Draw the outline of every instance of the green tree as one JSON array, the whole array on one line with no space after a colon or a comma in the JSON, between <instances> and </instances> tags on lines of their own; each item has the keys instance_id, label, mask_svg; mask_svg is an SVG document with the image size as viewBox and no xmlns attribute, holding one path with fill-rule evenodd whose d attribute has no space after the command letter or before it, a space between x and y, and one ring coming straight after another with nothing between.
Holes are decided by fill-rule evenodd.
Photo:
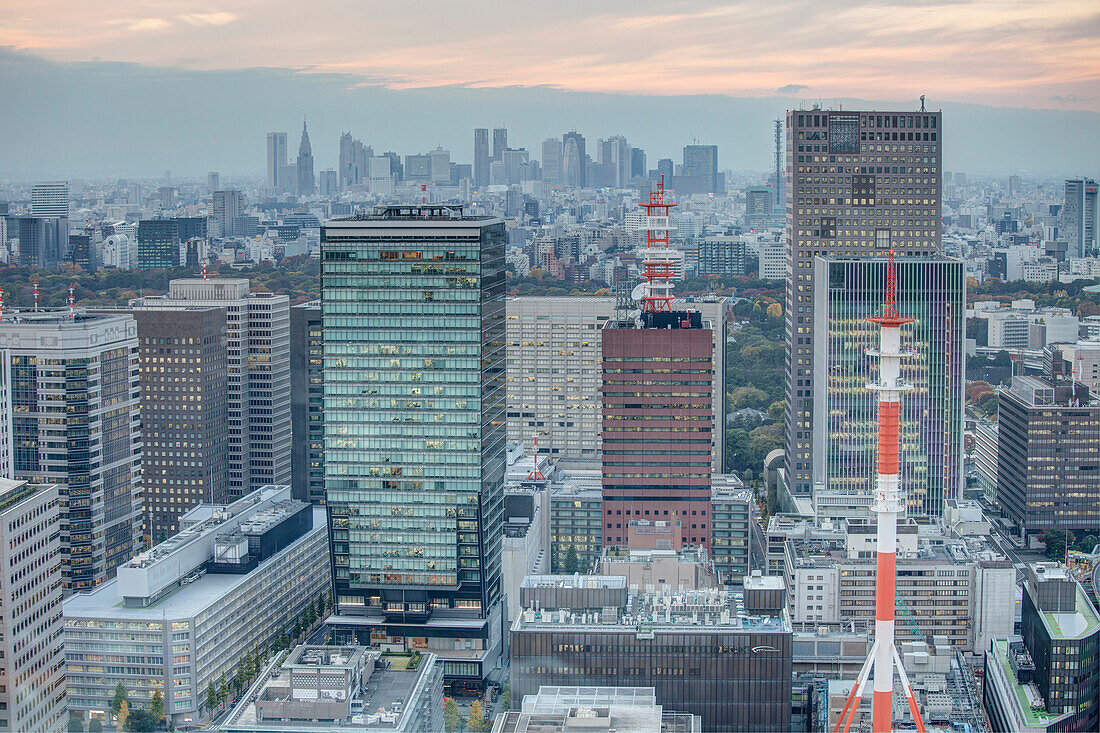
<instances>
[{"instance_id":1,"label":"green tree","mask_svg":"<svg viewBox=\"0 0 1100 733\"><path fill-rule=\"evenodd\" d=\"M120 704L118 713L116 717L117 727L121 729L127 729L125 728L130 712L128 700L123 699Z\"/></svg>"},{"instance_id":2,"label":"green tree","mask_svg":"<svg viewBox=\"0 0 1100 733\"><path fill-rule=\"evenodd\" d=\"M219 697L217 689L213 681L209 681L206 693L206 706L208 710L213 710L219 705Z\"/></svg>"},{"instance_id":3,"label":"green tree","mask_svg":"<svg viewBox=\"0 0 1100 733\"><path fill-rule=\"evenodd\" d=\"M575 546L570 545L564 560L563 569L566 574L571 574L579 572L580 562Z\"/></svg>"},{"instance_id":4,"label":"green tree","mask_svg":"<svg viewBox=\"0 0 1100 733\"><path fill-rule=\"evenodd\" d=\"M458 731L461 723L457 703L451 696L444 699L444 719L446 730L450 732Z\"/></svg>"},{"instance_id":5,"label":"green tree","mask_svg":"<svg viewBox=\"0 0 1100 733\"><path fill-rule=\"evenodd\" d=\"M153 717L154 721L158 723L165 718L164 698L160 689L159 688L154 691L154 693L152 697L149 711Z\"/></svg>"},{"instance_id":6,"label":"green tree","mask_svg":"<svg viewBox=\"0 0 1100 733\"><path fill-rule=\"evenodd\" d=\"M218 696L220 704L228 698L229 692L229 685L223 672L220 677L218 687Z\"/></svg>"},{"instance_id":7,"label":"green tree","mask_svg":"<svg viewBox=\"0 0 1100 733\"><path fill-rule=\"evenodd\" d=\"M137 708L128 717L122 730L135 733L151 733L156 730L157 721L151 712L141 708Z\"/></svg>"},{"instance_id":8,"label":"green tree","mask_svg":"<svg viewBox=\"0 0 1100 733\"><path fill-rule=\"evenodd\" d=\"M471 705L468 717L466 723L467 729L476 733L484 730L487 722L485 718L482 701L477 698Z\"/></svg>"},{"instance_id":9,"label":"green tree","mask_svg":"<svg viewBox=\"0 0 1100 733\"><path fill-rule=\"evenodd\" d=\"M92 718L89 723L88 728L88 733L102 733L103 727L102 723L99 718Z\"/></svg>"},{"instance_id":10,"label":"green tree","mask_svg":"<svg viewBox=\"0 0 1100 733\"><path fill-rule=\"evenodd\" d=\"M116 686L112 700L109 707L110 709L111 715L117 717L121 708L122 703L127 701L127 691L122 682L120 680Z\"/></svg>"},{"instance_id":11,"label":"green tree","mask_svg":"<svg viewBox=\"0 0 1100 733\"><path fill-rule=\"evenodd\" d=\"M1086 553L1090 553L1095 546L1099 541L1096 535L1088 534L1078 541L1076 548L1079 551Z\"/></svg>"},{"instance_id":12,"label":"green tree","mask_svg":"<svg viewBox=\"0 0 1100 733\"><path fill-rule=\"evenodd\" d=\"M1066 530L1049 529L1042 533L1041 540L1046 546L1045 554L1050 558L1056 560L1062 560L1066 557L1067 541L1067 534Z\"/></svg>"},{"instance_id":13,"label":"green tree","mask_svg":"<svg viewBox=\"0 0 1100 733\"><path fill-rule=\"evenodd\" d=\"M70 717L67 723L66 729L68 733L84 733L84 726L82 721L80 718Z\"/></svg>"}]
</instances>

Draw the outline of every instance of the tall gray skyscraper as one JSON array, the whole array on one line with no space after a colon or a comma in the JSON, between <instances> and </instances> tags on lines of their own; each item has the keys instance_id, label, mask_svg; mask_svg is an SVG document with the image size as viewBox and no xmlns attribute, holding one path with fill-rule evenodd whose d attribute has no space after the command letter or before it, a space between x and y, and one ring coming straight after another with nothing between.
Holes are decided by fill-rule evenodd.
<instances>
[{"instance_id":1,"label":"tall gray skyscraper","mask_svg":"<svg viewBox=\"0 0 1100 733\"><path fill-rule=\"evenodd\" d=\"M141 544L142 433L137 325L131 315L90 315L78 312L71 320L67 312L24 312L6 316L0 327L0 347L10 353L16 479L62 486L60 541L65 588L70 592L89 590L113 575L117 566L129 560Z\"/></svg>"},{"instance_id":2,"label":"tall gray skyscraper","mask_svg":"<svg viewBox=\"0 0 1100 733\"><path fill-rule=\"evenodd\" d=\"M787 353L785 481L795 495L810 495L814 482L815 416L814 360L823 331L815 330L815 255L854 258L880 258L892 248L900 254L899 267L906 257L936 255L941 249L941 167L940 112L837 111L813 109L787 112L787 250L786 331Z\"/></svg>"},{"instance_id":3,"label":"tall gray skyscraper","mask_svg":"<svg viewBox=\"0 0 1100 733\"><path fill-rule=\"evenodd\" d=\"M291 359L291 397L293 442L292 453L292 486L295 498L317 504L325 504L324 479L323 340L320 301L312 301L290 307Z\"/></svg>"},{"instance_id":4,"label":"tall gray skyscraper","mask_svg":"<svg viewBox=\"0 0 1100 733\"><path fill-rule=\"evenodd\" d=\"M698 178L704 192L719 193L718 156L718 145L702 145L692 144L684 147L682 173L684 177Z\"/></svg>"},{"instance_id":5,"label":"tall gray skyscraper","mask_svg":"<svg viewBox=\"0 0 1100 733\"><path fill-rule=\"evenodd\" d=\"M505 454L505 376L504 223L496 218L462 216L460 210L437 206L376 207L374 215L329 221L321 228L322 312L324 341L325 487L331 534L337 643L385 643L433 652L443 659L448 680L479 683L498 667L501 650L501 548ZM416 289L396 288L393 283L411 277Z\"/></svg>"},{"instance_id":6,"label":"tall gray skyscraper","mask_svg":"<svg viewBox=\"0 0 1100 733\"><path fill-rule=\"evenodd\" d=\"M216 226L218 236L237 236L238 219L242 216L244 203L241 191L234 189L215 191L212 196L212 219Z\"/></svg>"},{"instance_id":7,"label":"tall gray skyscraper","mask_svg":"<svg viewBox=\"0 0 1100 733\"><path fill-rule=\"evenodd\" d=\"M489 167L491 160L489 146L489 130L485 128L475 128L474 133L473 171L474 185L480 188L489 185Z\"/></svg>"},{"instance_id":8,"label":"tall gray skyscraper","mask_svg":"<svg viewBox=\"0 0 1100 733\"><path fill-rule=\"evenodd\" d=\"M291 478L291 450L289 296L269 293L251 293L247 278L217 279L186 278L171 281L168 295L133 300L131 306L161 309L191 309L199 306L225 308L227 314L228 382L228 493L231 500L269 484L289 485Z\"/></svg>"},{"instance_id":9,"label":"tall gray skyscraper","mask_svg":"<svg viewBox=\"0 0 1100 733\"><path fill-rule=\"evenodd\" d=\"M542 181L549 186L556 186L562 184L562 141L555 138L547 138L542 145Z\"/></svg>"},{"instance_id":10,"label":"tall gray skyscraper","mask_svg":"<svg viewBox=\"0 0 1100 733\"><path fill-rule=\"evenodd\" d=\"M499 161L503 159L503 153L508 147L508 140L507 129L503 127L493 129L492 161Z\"/></svg>"},{"instance_id":11,"label":"tall gray skyscraper","mask_svg":"<svg viewBox=\"0 0 1100 733\"><path fill-rule=\"evenodd\" d=\"M877 375L877 360L866 353L878 345L878 326L866 320L880 311L886 288L886 258L878 257L817 256L814 261L812 309L815 341L812 360L812 469L819 502L861 511L870 505L876 474L877 394L866 387ZM903 345L915 353L906 362L903 379L913 387L902 399L900 482L910 516L925 518L942 517L945 500L961 496L962 481L965 338L965 263L954 258L908 257L897 261L897 309L913 322L902 327Z\"/></svg>"},{"instance_id":12,"label":"tall gray skyscraper","mask_svg":"<svg viewBox=\"0 0 1100 733\"><path fill-rule=\"evenodd\" d=\"M342 190L354 185L364 184L369 176L368 161L373 155L372 147L366 146L360 141L352 137L350 133L346 132L341 135L339 143L339 167L337 173L340 187Z\"/></svg>"},{"instance_id":13,"label":"tall gray skyscraper","mask_svg":"<svg viewBox=\"0 0 1100 733\"><path fill-rule=\"evenodd\" d=\"M70 201L70 187L67 181L35 183L32 187L32 215L36 217L65 218L69 217Z\"/></svg>"},{"instance_id":14,"label":"tall gray skyscraper","mask_svg":"<svg viewBox=\"0 0 1100 733\"><path fill-rule=\"evenodd\" d=\"M585 138L574 130L563 135L562 172L562 185L569 187L585 187L587 183L587 156L585 148Z\"/></svg>"},{"instance_id":15,"label":"tall gray skyscraper","mask_svg":"<svg viewBox=\"0 0 1100 733\"><path fill-rule=\"evenodd\" d=\"M288 164L287 141L287 132L268 132L267 137L267 184L277 191L283 184L280 178L280 171Z\"/></svg>"},{"instance_id":16,"label":"tall gray skyscraper","mask_svg":"<svg viewBox=\"0 0 1100 733\"><path fill-rule=\"evenodd\" d=\"M297 171L298 181L297 192L299 196L310 196L316 193L314 162L308 132L305 121L303 121L303 128L297 160Z\"/></svg>"},{"instance_id":17,"label":"tall gray skyscraper","mask_svg":"<svg viewBox=\"0 0 1100 733\"><path fill-rule=\"evenodd\" d=\"M1062 225L1067 245L1067 256L1074 258L1082 258L1100 251L1100 214L1098 214L1098 187L1096 181L1084 178L1065 180L1064 204L1061 213Z\"/></svg>"}]
</instances>

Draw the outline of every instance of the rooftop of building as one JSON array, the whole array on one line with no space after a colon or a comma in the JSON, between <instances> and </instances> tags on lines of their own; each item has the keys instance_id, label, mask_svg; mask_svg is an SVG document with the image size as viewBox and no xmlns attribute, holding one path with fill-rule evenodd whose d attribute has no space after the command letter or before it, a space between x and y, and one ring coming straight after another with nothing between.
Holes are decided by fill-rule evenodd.
<instances>
[{"instance_id":1,"label":"rooftop of building","mask_svg":"<svg viewBox=\"0 0 1100 733\"><path fill-rule=\"evenodd\" d=\"M1020 684L1009 659L1008 639L995 639L992 644L993 661L998 665L998 670L1003 673L1012 693L1012 700L1019 715L1029 727L1045 729L1054 723L1073 714L1069 712L1058 715L1052 715L1045 710L1041 696L1037 688L1032 684Z\"/></svg>"},{"instance_id":2,"label":"rooftop of building","mask_svg":"<svg viewBox=\"0 0 1100 733\"><path fill-rule=\"evenodd\" d=\"M521 588L553 587L558 588L591 588L622 589L626 587L628 580L623 576L584 575L578 574L571 575L526 575L521 584Z\"/></svg>"},{"instance_id":3,"label":"rooftop of building","mask_svg":"<svg viewBox=\"0 0 1100 733\"><path fill-rule=\"evenodd\" d=\"M315 733L321 731L344 731L362 733L377 731L405 731L409 733L420 733L412 728L419 706L415 703L425 694L430 694L429 681L439 663L435 655L417 653L384 655L373 649L357 647L360 657L367 664L358 697L351 699L353 709L363 708L361 713L353 713L349 719L342 721L287 721L271 720L257 721L256 699L272 700L271 690L273 686L285 689L293 686L292 667L285 662L273 670L270 677L255 684L217 728L223 731L285 731L299 733ZM297 647L286 657L289 661L297 652L303 654L326 647Z\"/></svg>"},{"instance_id":4,"label":"rooftop of building","mask_svg":"<svg viewBox=\"0 0 1100 733\"><path fill-rule=\"evenodd\" d=\"M196 573L197 577L192 581L179 585L149 605L142 607L126 606L120 593L117 576L87 593L77 593L64 600L64 615L67 621L71 619L115 619L127 621L160 621L192 618L205 610L217 605L237 588L247 582L253 573L259 572L270 563L308 541L313 533L324 530L327 521L324 506L313 507L313 530L297 539L281 551L259 564L257 568L246 574Z\"/></svg>"},{"instance_id":5,"label":"rooftop of building","mask_svg":"<svg viewBox=\"0 0 1100 733\"><path fill-rule=\"evenodd\" d=\"M61 329L78 327L84 329L94 325L99 325L129 318L125 313L104 313L88 310L84 308L76 308L72 317L66 308L52 310L9 310L5 312L0 327L23 326L34 328L49 327L55 327Z\"/></svg>"},{"instance_id":6,"label":"rooftop of building","mask_svg":"<svg viewBox=\"0 0 1100 733\"><path fill-rule=\"evenodd\" d=\"M666 712L656 701L654 688L614 687L570 687L540 686L538 694L524 696L521 709L500 715L493 729L494 733L559 733L582 730L601 730L619 733L694 733L701 729L701 718L684 713Z\"/></svg>"},{"instance_id":7,"label":"rooftop of building","mask_svg":"<svg viewBox=\"0 0 1100 733\"><path fill-rule=\"evenodd\" d=\"M1039 376L1012 376L1010 386L1003 393L1011 396L1024 405L1033 408L1062 406L1060 407L1077 407L1100 408L1100 395L1092 395L1086 385L1063 379L1057 380Z\"/></svg>"},{"instance_id":8,"label":"rooftop of building","mask_svg":"<svg viewBox=\"0 0 1100 733\"><path fill-rule=\"evenodd\" d=\"M481 224L489 222L503 221L496 217L483 215L470 215L465 213L463 205L453 204L413 204L376 206L369 212L362 212L351 216L327 220L326 227L347 225L368 222L400 222L405 223L428 222L445 222L457 224Z\"/></svg>"},{"instance_id":9,"label":"rooftop of building","mask_svg":"<svg viewBox=\"0 0 1100 733\"><path fill-rule=\"evenodd\" d=\"M749 615L745 610L744 593L716 588L677 591L649 586L643 591L632 584L625 607L621 608L606 608L600 613L577 613L569 609L544 610L526 609L518 615L512 627L513 631L531 631L563 629L591 632L619 633L634 630L643 638L653 633L691 632L696 633L790 633L792 628L785 610L779 616ZM625 578L618 577L619 582L625 582ZM605 576L610 580L617 576Z\"/></svg>"},{"instance_id":10,"label":"rooftop of building","mask_svg":"<svg viewBox=\"0 0 1100 733\"><path fill-rule=\"evenodd\" d=\"M0 478L0 513L5 512L35 494L47 485L30 483L26 481Z\"/></svg>"},{"instance_id":11,"label":"rooftop of building","mask_svg":"<svg viewBox=\"0 0 1100 733\"><path fill-rule=\"evenodd\" d=\"M282 664L283 668L299 667L341 669L355 668L361 664L366 652L365 647L351 646L302 645L291 650Z\"/></svg>"},{"instance_id":12,"label":"rooftop of building","mask_svg":"<svg viewBox=\"0 0 1100 733\"><path fill-rule=\"evenodd\" d=\"M1096 632L1100 625L1100 619L1080 583L1075 582L1076 596L1076 611L1066 613L1043 611L1040 615L1049 634L1052 639L1065 640L1082 639Z\"/></svg>"}]
</instances>

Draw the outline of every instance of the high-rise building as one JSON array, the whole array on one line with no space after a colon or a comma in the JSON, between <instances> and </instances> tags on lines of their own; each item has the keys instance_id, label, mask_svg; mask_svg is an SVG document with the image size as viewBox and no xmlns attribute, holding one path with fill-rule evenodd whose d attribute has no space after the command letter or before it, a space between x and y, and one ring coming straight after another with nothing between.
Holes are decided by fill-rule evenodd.
<instances>
[{"instance_id":1,"label":"high-rise building","mask_svg":"<svg viewBox=\"0 0 1100 733\"><path fill-rule=\"evenodd\" d=\"M14 476L13 408L12 399L11 366L9 354L5 351L0 351L0 478Z\"/></svg>"},{"instance_id":2,"label":"high-rise building","mask_svg":"<svg viewBox=\"0 0 1100 733\"><path fill-rule=\"evenodd\" d=\"M631 179L643 179L647 177L648 172L646 166L646 155L644 150L640 148L634 147L631 150Z\"/></svg>"},{"instance_id":3,"label":"high-rise building","mask_svg":"<svg viewBox=\"0 0 1100 733\"><path fill-rule=\"evenodd\" d=\"M323 169L319 172L318 179L318 193L322 196L332 196L339 192L337 174L336 170L332 169Z\"/></svg>"},{"instance_id":4,"label":"high-rise building","mask_svg":"<svg viewBox=\"0 0 1100 733\"><path fill-rule=\"evenodd\" d=\"M226 308L201 306L185 309L160 309L153 307L134 308L131 312L137 322L141 364L143 460L143 498L146 533L155 544L180 530L179 517L198 503L228 504L228 377Z\"/></svg>"},{"instance_id":5,"label":"high-rise building","mask_svg":"<svg viewBox=\"0 0 1100 733\"><path fill-rule=\"evenodd\" d=\"M372 148L353 138L349 133L345 132L341 135L339 143L339 161L338 176L341 189L345 189L351 186L363 183L369 175L367 160L374 155Z\"/></svg>"},{"instance_id":6,"label":"high-rise building","mask_svg":"<svg viewBox=\"0 0 1100 733\"><path fill-rule=\"evenodd\" d=\"M449 183L451 179L451 169L450 152L441 148L438 148L428 153L430 165L430 178L433 183Z\"/></svg>"},{"instance_id":7,"label":"high-rise building","mask_svg":"<svg viewBox=\"0 0 1100 733\"><path fill-rule=\"evenodd\" d=\"M1100 524L1100 416L1100 402L1084 384L1029 376L1015 376L1009 389L1000 392L998 419L997 500L1006 517L1021 538L1037 535L1049 529L1094 531Z\"/></svg>"},{"instance_id":8,"label":"high-rise building","mask_svg":"<svg viewBox=\"0 0 1100 733\"><path fill-rule=\"evenodd\" d=\"M62 599L62 576L60 556L59 488L55 485L29 483L0 477L0 604L0 623L5 632L0 643L0 673L7 682L0 686L0 729L7 731L47 731L53 733L63 731L65 707L65 669L63 648Z\"/></svg>"},{"instance_id":9,"label":"high-rise building","mask_svg":"<svg viewBox=\"0 0 1100 733\"><path fill-rule=\"evenodd\" d=\"M444 660L444 674L453 684L478 686L497 670L500 654L502 609L500 552L505 461L505 367L504 224L499 218L463 216L460 209L430 206L379 206L372 215L328 221L322 228L322 313L324 338L325 488L331 530L337 643L383 643L428 649ZM395 288L396 278L416 280L416 290Z\"/></svg>"},{"instance_id":10,"label":"high-rise building","mask_svg":"<svg viewBox=\"0 0 1100 733\"><path fill-rule=\"evenodd\" d=\"M984 700L992 730L998 733L1014 733L1018 731L1048 731L1052 732L1093 731L1100 729L1100 655L1100 619L1082 586L1056 563L1036 563L1028 566L1021 611L1021 637L996 638L986 649Z\"/></svg>"},{"instance_id":11,"label":"high-rise building","mask_svg":"<svg viewBox=\"0 0 1100 733\"><path fill-rule=\"evenodd\" d=\"M499 161L503 160L503 152L508 149L508 140L507 129L503 127L493 128L492 135L492 161Z\"/></svg>"},{"instance_id":12,"label":"high-rise building","mask_svg":"<svg viewBox=\"0 0 1100 733\"><path fill-rule=\"evenodd\" d=\"M880 257L853 258L837 256L815 258L812 282L812 327L816 342L807 377L812 401L811 456L817 501L842 501L862 508L870 505L876 476L877 394L868 387L877 373L877 360L866 352L877 345L877 326L867 321L885 300L887 261ZM915 353L906 360L902 379L913 387L902 401L899 428L901 432L900 479L901 492L910 516L925 518L942 517L947 500L961 498L962 483L965 334L965 266L960 259L909 257L896 261L897 311L914 322L902 325L902 341Z\"/></svg>"},{"instance_id":13,"label":"high-rise building","mask_svg":"<svg viewBox=\"0 0 1100 733\"><path fill-rule=\"evenodd\" d=\"M306 124L303 120L303 128L297 160L297 173L298 179L297 190L298 196L313 196L316 192L314 161Z\"/></svg>"},{"instance_id":14,"label":"high-rise building","mask_svg":"<svg viewBox=\"0 0 1100 733\"><path fill-rule=\"evenodd\" d=\"M43 217L16 217L13 221L13 230L19 240L19 254L18 261L21 266L49 269L56 268L62 260L67 247L69 227L67 218Z\"/></svg>"},{"instance_id":15,"label":"high-rise building","mask_svg":"<svg viewBox=\"0 0 1100 733\"><path fill-rule=\"evenodd\" d=\"M220 189L220 177L219 173L215 171L208 172L207 185L208 192L212 194L216 190Z\"/></svg>"},{"instance_id":16,"label":"high-rise building","mask_svg":"<svg viewBox=\"0 0 1100 733\"><path fill-rule=\"evenodd\" d=\"M907 256L937 254L941 247L941 145L940 112L827 111L814 109L787 112L787 260L786 325L787 356L785 482L794 495L810 495L813 485L813 366L817 335L814 329L814 256L819 255L850 258L881 257L891 249L897 250L899 267Z\"/></svg>"},{"instance_id":17,"label":"high-rise building","mask_svg":"<svg viewBox=\"0 0 1100 733\"><path fill-rule=\"evenodd\" d=\"M268 132L267 137L267 184L274 190L279 190L283 183L280 178L281 171L288 164L287 133L283 132ZM217 189L216 185L213 190Z\"/></svg>"},{"instance_id":18,"label":"high-rise building","mask_svg":"<svg viewBox=\"0 0 1100 733\"><path fill-rule=\"evenodd\" d=\"M70 187L67 181L35 183L32 187L31 195L32 201L32 215L36 217L55 218L68 218L70 211Z\"/></svg>"},{"instance_id":19,"label":"high-rise building","mask_svg":"<svg viewBox=\"0 0 1100 733\"><path fill-rule=\"evenodd\" d=\"M740 236L709 236L700 240L698 254L698 273L704 275L740 276L745 274L746 256L746 243Z\"/></svg>"},{"instance_id":20,"label":"high-rise building","mask_svg":"<svg viewBox=\"0 0 1100 733\"><path fill-rule=\"evenodd\" d=\"M65 312L24 312L9 316L0 324L0 348L10 352L16 478L39 484L62 485L60 539L64 584L68 592L89 590L113 575L116 567L129 560L140 545L142 521L140 495L142 460L139 359L136 321L130 315L91 315L78 312L73 319Z\"/></svg>"},{"instance_id":21,"label":"high-rise building","mask_svg":"<svg viewBox=\"0 0 1100 733\"><path fill-rule=\"evenodd\" d=\"M562 141L555 138L547 138L542 145L542 180L546 186L557 186L562 184L563 152Z\"/></svg>"},{"instance_id":22,"label":"high-rise building","mask_svg":"<svg viewBox=\"0 0 1100 733\"><path fill-rule=\"evenodd\" d=\"M491 161L489 146L489 130L485 128L475 128L474 133L473 176L475 186L481 188L489 185L489 165Z\"/></svg>"},{"instance_id":23,"label":"high-rise building","mask_svg":"<svg viewBox=\"0 0 1100 733\"><path fill-rule=\"evenodd\" d=\"M1100 211L1098 211L1098 183L1090 178L1065 180L1064 204L1061 211L1062 232L1067 244L1067 257L1080 258L1100 253Z\"/></svg>"},{"instance_id":24,"label":"high-rise building","mask_svg":"<svg viewBox=\"0 0 1100 733\"><path fill-rule=\"evenodd\" d=\"M324 485L324 422L323 399L323 339L320 301L312 301L290 307L290 348L292 431L293 440L292 455L292 486L295 498L317 504L325 504Z\"/></svg>"},{"instance_id":25,"label":"high-rise building","mask_svg":"<svg viewBox=\"0 0 1100 733\"><path fill-rule=\"evenodd\" d=\"M681 521L685 544L709 545L711 528L711 473L715 418L712 395L714 387L714 338L697 311L642 312L640 328L611 320L602 332L602 478L605 547L625 544L628 524L634 520Z\"/></svg>"},{"instance_id":26,"label":"high-rise building","mask_svg":"<svg viewBox=\"0 0 1100 733\"><path fill-rule=\"evenodd\" d=\"M171 281L168 295L134 299L131 306L161 309L192 309L198 306L224 308L227 314L228 384L228 495L232 500L268 484L289 484L291 475L291 448L289 299L286 295L250 292L248 278L218 279L186 278Z\"/></svg>"},{"instance_id":27,"label":"high-rise building","mask_svg":"<svg viewBox=\"0 0 1100 733\"><path fill-rule=\"evenodd\" d=\"M698 179L702 192L719 193L718 152L718 145L700 145L694 144L683 147L682 177Z\"/></svg>"},{"instance_id":28,"label":"high-rise building","mask_svg":"<svg viewBox=\"0 0 1100 733\"><path fill-rule=\"evenodd\" d=\"M138 222L137 244L138 260L137 265L139 269L178 267L180 263L180 239L177 219L143 219Z\"/></svg>"},{"instance_id":29,"label":"high-rise building","mask_svg":"<svg viewBox=\"0 0 1100 733\"><path fill-rule=\"evenodd\" d=\"M212 200L213 221L216 225L217 232L215 235L229 237L238 235L239 221L243 214L244 201L241 192L235 189L219 190L213 193Z\"/></svg>"},{"instance_id":30,"label":"high-rise building","mask_svg":"<svg viewBox=\"0 0 1100 733\"><path fill-rule=\"evenodd\" d=\"M562 184L567 187L585 187L587 183L587 165L588 157L585 150L585 138L574 130L563 135L562 172Z\"/></svg>"}]
</instances>

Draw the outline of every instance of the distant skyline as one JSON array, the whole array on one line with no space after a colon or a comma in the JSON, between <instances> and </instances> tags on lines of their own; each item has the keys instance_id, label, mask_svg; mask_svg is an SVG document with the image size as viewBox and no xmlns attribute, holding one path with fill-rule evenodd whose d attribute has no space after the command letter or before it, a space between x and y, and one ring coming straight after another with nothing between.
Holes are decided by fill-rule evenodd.
<instances>
[{"instance_id":1,"label":"distant skyline","mask_svg":"<svg viewBox=\"0 0 1100 733\"><path fill-rule=\"evenodd\" d=\"M166 169L178 176L205 176L207 171L220 171L224 184L233 176L265 176L266 132L283 130L296 140L304 116L308 119L316 170L337 166L339 133L346 130L378 151L393 150L404 156L441 146L452 151L452 160L471 163L474 127L508 126L510 144L541 158L541 141L575 128L591 141L619 133L646 151L650 169L664 156L680 162L683 146L694 141L719 145L719 168L766 173L772 169L772 122L790 108L809 107L814 100L792 94L766 96L605 94L534 87L481 88L458 86L398 89L364 82L357 75L274 68L204 71L114 62L58 62L31 53L0 48L0 95L21 102L0 106L0 178L31 180L108 177L161 177ZM1054 177L1095 176L1100 169L1100 114L1088 111L1010 108L946 101L928 89L928 108L944 111L944 169L981 174L1019 174ZM909 99L846 98L821 100L825 107L917 110L920 103L916 96Z\"/></svg>"},{"instance_id":2,"label":"distant skyline","mask_svg":"<svg viewBox=\"0 0 1100 733\"><path fill-rule=\"evenodd\" d=\"M541 2L486 0L458 5L440 0L403 3L267 0L219 0L218 4L199 5L190 0L102 0L94 4L69 0L6 0L0 15L0 45L59 61L118 61L192 70L275 68L316 73L341 73L396 89L450 86L479 88L540 86L569 91L638 94L716 94L740 97L866 98L903 102L924 93L939 100L1017 107L1100 111L1100 4L1093 0L789 0L769 2L709 0L637 0L627 3L594 3L584 0Z\"/></svg>"}]
</instances>

